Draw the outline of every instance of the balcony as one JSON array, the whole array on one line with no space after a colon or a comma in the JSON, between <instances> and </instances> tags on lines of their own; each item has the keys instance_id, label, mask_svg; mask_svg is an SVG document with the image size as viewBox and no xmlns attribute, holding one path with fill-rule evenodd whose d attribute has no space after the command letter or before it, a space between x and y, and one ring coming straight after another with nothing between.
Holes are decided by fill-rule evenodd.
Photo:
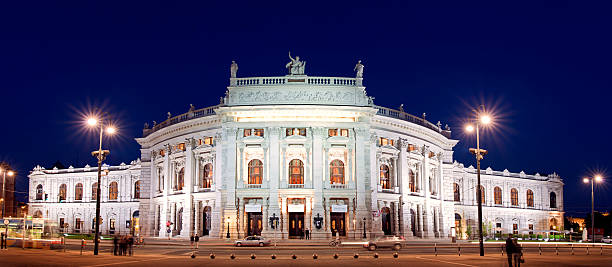
<instances>
[{"instance_id":1,"label":"balcony","mask_svg":"<svg viewBox=\"0 0 612 267\"><path fill-rule=\"evenodd\" d=\"M345 189L347 188L346 184L345 184L333 183L335 184L330 184L330 188L333 189Z\"/></svg>"},{"instance_id":2,"label":"balcony","mask_svg":"<svg viewBox=\"0 0 612 267\"><path fill-rule=\"evenodd\" d=\"M304 188L304 184L288 184L288 188L291 189L299 189Z\"/></svg>"},{"instance_id":3,"label":"balcony","mask_svg":"<svg viewBox=\"0 0 612 267\"><path fill-rule=\"evenodd\" d=\"M249 184L245 187L250 188L262 188L262 185L260 184Z\"/></svg>"}]
</instances>

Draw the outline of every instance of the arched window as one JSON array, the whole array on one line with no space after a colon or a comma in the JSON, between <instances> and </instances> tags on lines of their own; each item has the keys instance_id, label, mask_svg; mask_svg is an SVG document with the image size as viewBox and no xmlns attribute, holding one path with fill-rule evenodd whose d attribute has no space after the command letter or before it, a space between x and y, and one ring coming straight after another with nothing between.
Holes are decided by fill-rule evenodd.
<instances>
[{"instance_id":1,"label":"arched window","mask_svg":"<svg viewBox=\"0 0 612 267\"><path fill-rule=\"evenodd\" d=\"M134 198L136 199L140 199L141 193L141 181L136 181L134 185Z\"/></svg>"},{"instance_id":2,"label":"arched window","mask_svg":"<svg viewBox=\"0 0 612 267\"><path fill-rule=\"evenodd\" d=\"M300 185L304 183L304 166L302 161L298 159L294 159L289 162L289 184L295 184Z\"/></svg>"},{"instance_id":3,"label":"arched window","mask_svg":"<svg viewBox=\"0 0 612 267\"><path fill-rule=\"evenodd\" d=\"M256 159L249 161L248 168L248 183L251 184L262 184L263 165L261 161Z\"/></svg>"},{"instance_id":4,"label":"arched window","mask_svg":"<svg viewBox=\"0 0 612 267\"><path fill-rule=\"evenodd\" d=\"M530 207L534 207L534 195L532 190L528 189L526 193L527 202L527 206Z\"/></svg>"},{"instance_id":5,"label":"arched window","mask_svg":"<svg viewBox=\"0 0 612 267\"><path fill-rule=\"evenodd\" d=\"M117 200L118 196L118 186L117 182L111 182L109 186L109 200Z\"/></svg>"},{"instance_id":6,"label":"arched window","mask_svg":"<svg viewBox=\"0 0 612 267\"><path fill-rule=\"evenodd\" d=\"M481 184L480 189L480 198L482 205L485 205L485 190L483 186Z\"/></svg>"},{"instance_id":7,"label":"arched window","mask_svg":"<svg viewBox=\"0 0 612 267\"><path fill-rule=\"evenodd\" d=\"M460 188L458 184L456 183L454 183L453 186L454 197L454 201L460 201Z\"/></svg>"},{"instance_id":8,"label":"arched window","mask_svg":"<svg viewBox=\"0 0 612 267\"><path fill-rule=\"evenodd\" d=\"M97 200L97 185L98 185L97 183L93 183L92 186L92 197L91 199L93 200Z\"/></svg>"},{"instance_id":9,"label":"arched window","mask_svg":"<svg viewBox=\"0 0 612 267\"><path fill-rule=\"evenodd\" d=\"M38 184L40 185L37 185L36 190L36 200L42 200L43 198L43 188L42 184Z\"/></svg>"},{"instance_id":10,"label":"arched window","mask_svg":"<svg viewBox=\"0 0 612 267\"><path fill-rule=\"evenodd\" d=\"M380 184L382 187L382 189L391 189L391 185L389 179L389 167L385 164L381 164L380 169Z\"/></svg>"},{"instance_id":11,"label":"arched window","mask_svg":"<svg viewBox=\"0 0 612 267\"><path fill-rule=\"evenodd\" d=\"M66 184L62 184L61 186L60 184L59 193L59 201L64 201L66 200L67 188Z\"/></svg>"},{"instance_id":12,"label":"arched window","mask_svg":"<svg viewBox=\"0 0 612 267\"><path fill-rule=\"evenodd\" d=\"M556 193L554 192L550 192L550 208L557 208L556 199Z\"/></svg>"},{"instance_id":13,"label":"arched window","mask_svg":"<svg viewBox=\"0 0 612 267\"><path fill-rule=\"evenodd\" d=\"M75 187L75 200L82 200L83 196L83 185L80 183L78 183Z\"/></svg>"},{"instance_id":14,"label":"arched window","mask_svg":"<svg viewBox=\"0 0 612 267\"><path fill-rule=\"evenodd\" d=\"M178 173L177 176L177 186L176 190L182 190L184 186L184 177L185 173L184 168L181 168Z\"/></svg>"},{"instance_id":15,"label":"arched window","mask_svg":"<svg viewBox=\"0 0 612 267\"><path fill-rule=\"evenodd\" d=\"M416 181L415 174L411 169L409 172L409 188L410 192L417 192L416 187Z\"/></svg>"},{"instance_id":16,"label":"arched window","mask_svg":"<svg viewBox=\"0 0 612 267\"><path fill-rule=\"evenodd\" d=\"M345 183L344 176L344 163L340 160L333 160L330 164L330 184L334 185L335 184L343 184Z\"/></svg>"},{"instance_id":17,"label":"arched window","mask_svg":"<svg viewBox=\"0 0 612 267\"><path fill-rule=\"evenodd\" d=\"M495 205L502 205L502 192L501 188L496 186L494 189L494 200Z\"/></svg>"},{"instance_id":18,"label":"arched window","mask_svg":"<svg viewBox=\"0 0 612 267\"><path fill-rule=\"evenodd\" d=\"M213 176L213 165L210 163L206 163L200 173L201 174L200 183L202 188L211 188L212 184Z\"/></svg>"},{"instance_id":19,"label":"arched window","mask_svg":"<svg viewBox=\"0 0 612 267\"><path fill-rule=\"evenodd\" d=\"M33 218L42 218L42 212L39 210L35 211L35 212L33 216Z\"/></svg>"},{"instance_id":20,"label":"arched window","mask_svg":"<svg viewBox=\"0 0 612 267\"><path fill-rule=\"evenodd\" d=\"M514 188L512 188L511 191L511 205L514 206L518 206L518 190Z\"/></svg>"}]
</instances>

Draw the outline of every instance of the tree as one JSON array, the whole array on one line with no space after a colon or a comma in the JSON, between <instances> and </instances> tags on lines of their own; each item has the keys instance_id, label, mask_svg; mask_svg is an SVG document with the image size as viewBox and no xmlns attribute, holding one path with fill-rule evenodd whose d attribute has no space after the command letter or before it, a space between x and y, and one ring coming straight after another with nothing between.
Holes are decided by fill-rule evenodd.
<instances>
[{"instance_id":1,"label":"tree","mask_svg":"<svg viewBox=\"0 0 612 267\"><path fill-rule=\"evenodd\" d=\"M467 237L468 239L472 239L472 228L470 224L468 224L467 227L466 231Z\"/></svg>"}]
</instances>

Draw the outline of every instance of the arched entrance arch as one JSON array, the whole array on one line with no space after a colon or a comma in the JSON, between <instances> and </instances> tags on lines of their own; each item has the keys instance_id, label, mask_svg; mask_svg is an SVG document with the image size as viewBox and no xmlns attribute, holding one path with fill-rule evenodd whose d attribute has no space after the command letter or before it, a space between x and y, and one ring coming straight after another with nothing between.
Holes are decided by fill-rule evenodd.
<instances>
[{"instance_id":1,"label":"arched entrance arch","mask_svg":"<svg viewBox=\"0 0 612 267\"><path fill-rule=\"evenodd\" d=\"M210 234L211 224L211 215L212 209L210 206L206 206L204 207L203 208L202 216L201 235L203 236L207 236Z\"/></svg>"},{"instance_id":2,"label":"arched entrance arch","mask_svg":"<svg viewBox=\"0 0 612 267\"><path fill-rule=\"evenodd\" d=\"M392 235L392 229L391 224L392 224L390 208L386 207L383 207L381 211L382 225L382 230L385 236L386 235Z\"/></svg>"}]
</instances>

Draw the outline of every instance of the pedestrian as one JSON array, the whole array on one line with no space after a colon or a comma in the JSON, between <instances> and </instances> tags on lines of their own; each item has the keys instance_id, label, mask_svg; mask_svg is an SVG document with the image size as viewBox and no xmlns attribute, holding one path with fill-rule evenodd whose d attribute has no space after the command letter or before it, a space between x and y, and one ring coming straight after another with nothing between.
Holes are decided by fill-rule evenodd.
<instances>
[{"instance_id":1,"label":"pedestrian","mask_svg":"<svg viewBox=\"0 0 612 267\"><path fill-rule=\"evenodd\" d=\"M195 244L195 248L198 249L199 249L199 235L196 234L194 238Z\"/></svg>"},{"instance_id":2,"label":"pedestrian","mask_svg":"<svg viewBox=\"0 0 612 267\"><path fill-rule=\"evenodd\" d=\"M0 249L5 249L5 235L6 234L2 233L0 235Z\"/></svg>"},{"instance_id":3,"label":"pedestrian","mask_svg":"<svg viewBox=\"0 0 612 267\"><path fill-rule=\"evenodd\" d=\"M311 239L310 235L311 233L309 228L306 229L306 234L307 240L310 240Z\"/></svg>"},{"instance_id":4,"label":"pedestrian","mask_svg":"<svg viewBox=\"0 0 612 267\"><path fill-rule=\"evenodd\" d=\"M131 235L129 235L128 238L127 243L129 250L129 256L132 256L133 254L134 237Z\"/></svg>"},{"instance_id":5,"label":"pedestrian","mask_svg":"<svg viewBox=\"0 0 612 267\"><path fill-rule=\"evenodd\" d=\"M509 234L508 238L506 240L506 250L508 262L508 266L510 267L514 266L512 264L513 258L513 254L515 250L515 248L512 234Z\"/></svg>"},{"instance_id":6,"label":"pedestrian","mask_svg":"<svg viewBox=\"0 0 612 267\"><path fill-rule=\"evenodd\" d=\"M119 245L119 238L117 234L116 233L113 237L113 255L116 256L118 255Z\"/></svg>"},{"instance_id":7,"label":"pedestrian","mask_svg":"<svg viewBox=\"0 0 612 267\"><path fill-rule=\"evenodd\" d=\"M194 247L194 234L191 234L190 239L190 245L193 250Z\"/></svg>"},{"instance_id":8,"label":"pedestrian","mask_svg":"<svg viewBox=\"0 0 612 267\"><path fill-rule=\"evenodd\" d=\"M120 253L119 251L120 256L126 256L127 248L127 240L126 236L121 236L121 238L119 242L120 246Z\"/></svg>"},{"instance_id":9,"label":"pedestrian","mask_svg":"<svg viewBox=\"0 0 612 267\"><path fill-rule=\"evenodd\" d=\"M521 262L523 262L522 257L522 248L518 243L517 239L513 239L514 250L513 257L514 263L514 267L520 267Z\"/></svg>"}]
</instances>

